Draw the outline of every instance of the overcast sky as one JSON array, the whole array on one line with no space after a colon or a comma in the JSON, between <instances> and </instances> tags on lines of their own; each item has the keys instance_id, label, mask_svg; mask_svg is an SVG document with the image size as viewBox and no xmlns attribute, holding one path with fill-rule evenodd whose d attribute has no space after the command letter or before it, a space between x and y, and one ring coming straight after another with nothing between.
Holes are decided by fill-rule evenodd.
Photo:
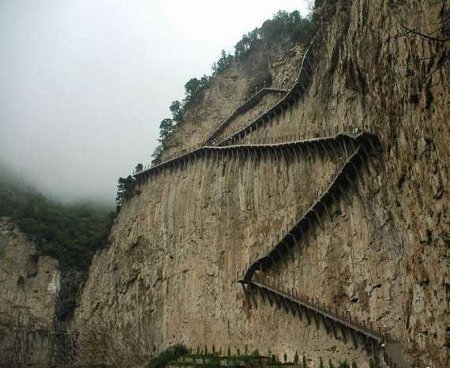
<instances>
[{"instance_id":1,"label":"overcast sky","mask_svg":"<svg viewBox=\"0 0 450 368\"><path fill-rule=\"evenodd\" d=\"M117 178L129 174L137 162L148 163L157 142L160 121L170 115L168 108L171 101L184 98L184 84L188 79L210 73L210 66L219 56L222 48L230 51L243 34L258 26L280 9L291 11L296 9L305 15L307 11L307 0L230 0L224 1L188 0L0 0L0 160L8 162L17 169L39 189L63 199L98 198L112 201L115 195Z\"/></svg>"}]
</instances>

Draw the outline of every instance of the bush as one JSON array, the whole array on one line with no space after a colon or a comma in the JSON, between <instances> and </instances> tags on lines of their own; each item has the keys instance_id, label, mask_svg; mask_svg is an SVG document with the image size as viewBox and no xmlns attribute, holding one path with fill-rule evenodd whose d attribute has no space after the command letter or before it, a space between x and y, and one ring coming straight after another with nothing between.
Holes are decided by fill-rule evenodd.
<instances>
[{"instance_id":1,"label":"bush","mask_svg":"<svg viewBox=\"0 0 450 368\"><path fill-rule=\"evenodd\" d=\"M163 351L158 355L150 360L147 366L149 368L163 368L170 362L179 358L184 355L187 355L189 351L185 346L181 344L177 344Z\"/></svg>"}]
</instances>

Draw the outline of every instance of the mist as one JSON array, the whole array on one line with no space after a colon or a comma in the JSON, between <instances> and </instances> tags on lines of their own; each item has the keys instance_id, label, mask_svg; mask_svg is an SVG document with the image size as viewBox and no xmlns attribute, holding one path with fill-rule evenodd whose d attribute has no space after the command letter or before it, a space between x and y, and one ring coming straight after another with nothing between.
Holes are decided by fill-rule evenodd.
<instances>
[{"instance_id":1,"label":"mist","mask_svg":"<svg viewBox=\"0 0 450 368\"><path fill-rule=\"evenodd\" d=\"M151 154L158 143L159 122L170 115L168 107L173 100L184 98L184 85L190 78L210 74L210 66L219 56L222 49L230 51L243 34L260 25L280 9L291 11L296 9L306 16L307 0L264 1L258 0L215 2L203 0L194 1L154 0L0 0L0 159L39 190L55 198L65 201L93 199L110 203L114 201L118 176L127 176L138 162L147 163L151 161Z\"/></svg>"}]
</instances>

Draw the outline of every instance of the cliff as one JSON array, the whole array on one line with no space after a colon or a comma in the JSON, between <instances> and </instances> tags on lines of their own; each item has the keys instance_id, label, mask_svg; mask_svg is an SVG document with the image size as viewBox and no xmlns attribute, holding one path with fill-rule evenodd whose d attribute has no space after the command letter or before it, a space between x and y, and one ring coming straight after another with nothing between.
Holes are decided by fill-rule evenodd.
<instances>
[{"instance_id":1,"label":"cliff","mask_svg":"<svg viewBox=\"0 0 450 368\"><path fill-rule=\"evenodd\" d=\"M49 257L38 255L34 244L27 239L15 226L10 220L3 218L0 222L0 365L11 366L25 363L30 364L49 362L49 351L50 341L47 332L53 330L53 322L59 284L60 274L57 261Z\"/></svg>"},{"instance_id":2,"label":"cliff","mask_svg":"<svg viewBox=\"0 0 450 368\"><path fill-rule=\"evenodd\" d=\"M206 90L199 93L185 111L182 122L178 123L173 132L164 143L165 149L161 157L162 160L189 150L205 142L213 131L249 97L265 87L271 87L283 89L290 88L294 82L303 53L304 48L300 45L295 45L286 40L277 45L268 45L260 40L248 56L240 61L233 61L231 65L219 75L213 79L210 85ZM244 124L251 121L257 115L262 113L281 99L280 93L268 93L245 114L240 114L235 118ZM233 124L236 119L232 119Z\"/></svg>"},{"instance_id":3,"label":"cliff","mask_svg":"<svg viewBox=\"0 0 450 368\"><path fill-rule=\"evenodd\" d=\"M315 205L351 157L353 148L362 149L355 137L342 139L334 133L369 131L377 137L381 150L347 181L340 197L333 199L321 221L308 236L308 244L263 273L268 283L319 302L323 306L384 332L403 346L405 358L417 366L448 367L449 329L448 301L449 280L448 137L448 43L432 42L415 34L405 34L404 23L423 29L449 16L445 3L414 0L405 2L359 0L355 1L324 1L315 9L320 28L310 51L312 67L292 59L297 71L302 66L300 77L311 74L306 84L301 80L282 102L248 129L240 119L230 123L229 134L239 127L245 130L233 136L232 145L203 149L138 176L135 196L123 205L111 234L111 246L95 255L76 314L76 323L79 332L77 358L80 363L136 367L143 366L151 356L174 342L192 347L239 348L292 357L297 350L317 363L318 358L355 360L359 366L368 366L368 358L362 349L335 338L302 320L273 308L257 299L251 308L238 281L253 262L270 253L295 224L301 224L308 209ZM229 74L206 91L202 101L193 106L172 136L174 151L202 143L249 89L236 81L253 79L252 68L246 68L234 83L231 69L229 87L220 87ZM304 143L306 138L333 137L316 143ZM274 141L292 144L273 145ZM248 145L260 143L259 149Z\"/></svg>"}]
</instances>

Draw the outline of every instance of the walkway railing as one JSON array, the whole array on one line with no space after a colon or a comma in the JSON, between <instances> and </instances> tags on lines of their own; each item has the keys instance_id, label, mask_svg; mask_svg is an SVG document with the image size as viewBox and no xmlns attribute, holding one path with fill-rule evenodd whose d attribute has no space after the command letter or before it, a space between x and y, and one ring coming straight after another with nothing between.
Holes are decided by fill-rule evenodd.
<instances>
[{"instance_id":1,"label":"walkway railing","mask_svg":"<svg viewBox=\"0 0 450 368\"><path fill-rule=\"evenodd\" d=\"M226 146L199 146L174 158L152 167L147 166L143 171L134 173L135 180L141 180L168 168L172 169L186 166L186 164L209 155L214 152L220 153L227 152L237 152L242 155L247 155L252 150L262 150L274 148L284 149L290 146L299 146L299 148L305 145L310 146L316 150L323 149L333 155L333 145L337 143L340 144L345 140L350 144L357 137L360 139L367 139L371 134L363 133L359 133L355 136L350 133L342 132L335 135L319 138L312 138L303 140L299 139L300 135L292 136L293 141L284 142L276 140L271 140L267 143L249 144L242 144Z\"/></svg>"},{"instance_id":2,"label":"walkway railing","mask_svg":"<svg viewBox=\"0 0 450 368\"><path fill-rule=\"evenodd\" d=\"M235 141L244 137L250 133L264 125L287 110L304 95L312 79L313 71L313 54L312 52L313 46L318 35L316 34L310 43L303 57L301 67L296 82L292 88L286 93L285 97L265 112L251 122L245 127L233 133L233 134L219 142L218 145L222 145L231 144L230 141Z\"/></svg>"},{"instance_id":3,"label":"walkway railing","mask_svg":"<svg viewBox=\"0 0 450 368\"><path fill-rule=\"evenodd\" d=\"M346 195L345 190L352 187L354 178L359 176L359 168L362 164L361 153L369 157L377 147L377 141L375 136L366 133L362 133L354 137L347 135L339 135L334 137L316 138L304 141L304 145L308 143L319 146L326 141L332 140L345 139L344 144L352 150L345 162L338 170L325 190L315 202L303 215L299 220L295 222L281 241L265 256L255 261L247 270L244 279L250 281L257 270L264 271L271 267L280 261L284 256L288 256L291 251L300 246L301 241L308 241L308 234L314 231L314 228L319 225L323 226L321 218L329 213L328 207L337 202L338 198ZM332 152L334 146L330 146Z\"/></svg>"},{"instance_id":4,"label":"walkway railing","mask_svg":"<svg viewBox=\"0 0 450 368\"><path fill-rule=\"evenodd\" d=\"M268 93L274 93L285 94L290 91L286 89L276 88L262 88L254 94L247 99L230 114L207 138L204 143L204 145L208 145L215 144L215 138L221 134L230 124L237 116L246 112L254 106Z\"/></svg>"},{"instance_id":5,"label":"walkway railing","mask_svg":"<svg viewBox=\"0 0 450 368\"><path fill-rule=\"evenodd\" d=\"M317 200L291 228L283 238L264 256L256 260L247 268L243 279L239 281L243 286L248 301L251 306L252 291L256 291L260 293L263 299L267 298L270 304L276 303L278 307L282 307L289 313L297 314L301 317L303 312L310 324L312 314L318 329L321 321L327 332L332 333L335 338L340 338L336 332L336 325L341 332L340 337L346 343L348 333L352 338L356 349L358 345L357 336L361 340L366 351L372 355L388 368L411 368L403 357L400 344L388 338L385 331L382 335L381 329L375 330L373 326L353 318L338 313L337 309L333 312L318 301L302 295L281 291L267 285L260 281L263 273L279 262L297 248L301 247L301 241L305 241L305 245L310 244L308 239L314 231L315 227L323 227L323 217L330 214L329 207L341 198L346 197L348 189L354 188L354 182L359 176L359 169L364 163L365 159L369 160L371 156L377 153L379 149L379 142L375 135L364 132L353 136L348 134L337 135L331 139L346 138L345 148L351 149L345 162L337 171L329 185ZM303 141L303 144L323 144L329 137L323 138L313 138Z\"/></svg>"},{"instance_id":6,"label":"walkway railing","mask_svg":"<svg viewBox=\"0 0 450 368\"><path fill-rule=\"evenodd\" d=\"M259 292L264 302L268 301L270 305L275 305L279 308L283 308L287 313L291 313L301 318L306 317L309 325L313 319L319 330L321 324L325 328L327 333L333 333L334 337L346 341L349 335L353 334L360 336L364 346L369 352L373 352L375 347L388 339L385 331L377 330L373 328L373 324L368 324L355 318L352 318L350 314L339 314L338 309L332 310L318 300L298 293L293 290L280 290L279 287L269 286L266 282L262 280L262 275L250 281L238 280L244 288L250 303L252 303L252 291ZM353 335L353 341L356 348L359 343ZM256 300L253 298L254 305L257 306ZM340 336L338 336L338 330L340 330ZM366 343L370 340L370 344ZM367 349L368 345L371 349Z\"/></svg>"}]
</instances>

